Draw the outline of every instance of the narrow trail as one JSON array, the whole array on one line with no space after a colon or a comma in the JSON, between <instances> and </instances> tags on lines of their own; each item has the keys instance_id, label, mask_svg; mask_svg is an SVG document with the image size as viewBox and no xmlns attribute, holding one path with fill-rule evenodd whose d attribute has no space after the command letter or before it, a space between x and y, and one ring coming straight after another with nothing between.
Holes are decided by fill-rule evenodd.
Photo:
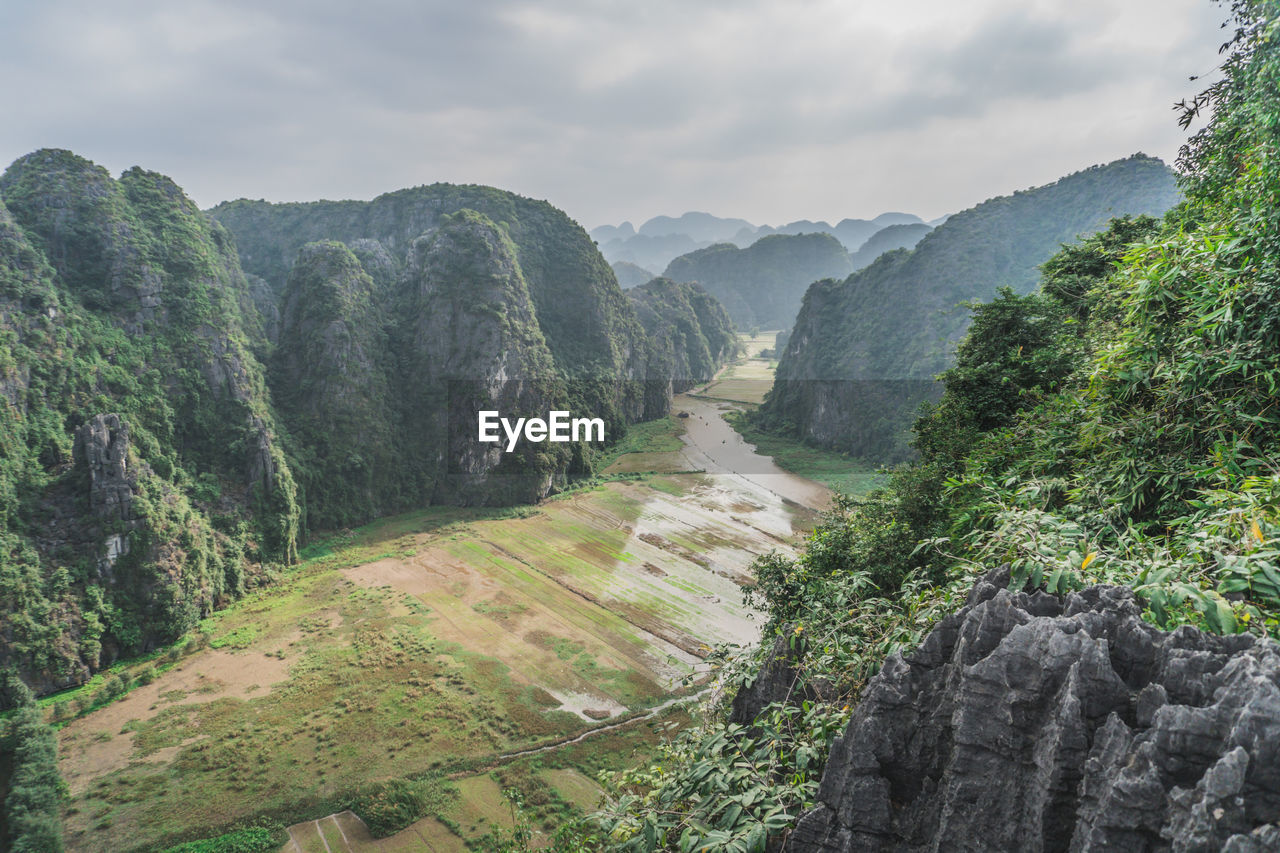
<instances>
[{"instance_id":1,"label":"narrow trail","mask_svg":"<svg viewBox=\"0 0 1280 853\"><path fill-rule=\"evenodd\" d=\"M714 692L714 688L708 687L698 693L686 696L673 697L641 714L620 721L591 728L571 738L560 740L543 746L527 748L498 756L497 762L504 763L525 756L553 751L563 747L580 743L591 737L652 719L664 711L677 705L697 702Z\"/></svg>"}]
</instances>

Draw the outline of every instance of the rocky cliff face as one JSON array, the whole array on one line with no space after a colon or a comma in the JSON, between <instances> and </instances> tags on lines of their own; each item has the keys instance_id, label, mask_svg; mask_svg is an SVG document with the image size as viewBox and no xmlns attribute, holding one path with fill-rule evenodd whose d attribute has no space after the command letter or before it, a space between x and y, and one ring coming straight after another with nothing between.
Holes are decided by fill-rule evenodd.
<instances>
[{"instance_id":1,"label":"rocky cliff face","mask_svg":"<svg viewBox=\"0 0 1280 853\"><path fill-rule=\"evenodd\" d=\"M1167 634L1142 621L1133 593L1119 587L1092 587L1066 597L1008 592L1006 572L996 572L975 586L964 609L944 619L913 654L892 657L866 688L847 728L832 750L814 809L803 816L786 849L801 851L1023 850L1028 851L1276 850L1280 844L1280 645L1248 635L1214 636L1186 627Z\"/></svg>"},{"instance_id":2,"label":"rocky cliff face","mask_svg":"<svg viewBox=\"0 0 1280 853\"><path fill-rule=\"evenodd\" d=\"M761 426L879 460L893 461L910 455L905 436L921 401L938 396L932 378L952 364L954 348L968 327L969 313L959 305L968 300L990 300L1002 285L1024 294L1037 286L1039 266L1063 244L1103 228L1111 218L1127 214L1161 214L1178 201L1173 173L1157 159L1138 155L1071 175L1056 183L988 201L955 215L922 238L913 250L890 251L844 280L815 283L805 295L789 344L781 356L774 389L759 414Z\"/></svg>"},{"instance_id":3,"label":"rocky cliff face","mask_svg":"<svg viewBox=\"0 0 1280 853\"><path fill-rule=\"evenodd\" d=\"M402 496L412 482L392 439L401 422L390 387L395 361L388 340L385 299L354 254L342 243L327 241L304 245L290 274L281 304L278 339L270 365L269 381L284 424L306 452L308 460L296 467L303 485L309 525L328 529L360 523L372 515L385 514L423 496L421 490Z\"/></svg>"},{"instance_id":4,"label":"rocky cliff face","mask_svg":"<svg viewBox=\"0 0 1280 853\"><path fill-rule=\"evenodd\" d=\"M280 204L242 200L222 204L209 212L234 234L244 269L265 279L281 294L300 248L311 241L336 240L348 244L363 261L376 253L386 274L366 267L373 279L402 277L409 268L414 240L439 228L442 217L471 209L498 225L515 248L516 258L557 373L566 380L573 405L605 418L615 428L643 417L647 354L643 332L607 263L583 229L551 205L487 187L438 184L388 193L369 202L324 202Z\"/></svg>"},{"instance_id":5,"label":"rocky cliff face","mask_svg":"<svg viewBox=\"0 0 1280 853\"><path fill-rule=\"evenodd\" d=\"M612 273L583 231L551 206L487 188L437 186L384 196L375 202L280 206L245 202L224 206L219 213L237 228L256 275L245 276L232 237L166 177L135 168L118 177L68 151L45 150L20 158L0 178L0 667L13 665L39 693L75 683L121 654L143 652L180 635L213 609L296 557L305 504L312 527L339 527L432 502L505 503L537 500L573 473L590 473L592 455L583 447L531 443L510 454L476 441L476 410L489 407L516 418L560 409L607 420L606 436L618 436L627 422L665 413L670 397L646 400L651 343ZM291 435L278 438L278 419Z\"/></svg>"},{"instance_id":6,"label":"rocky cliff face","mask_svg":"<svg viewBox=\"0 0 1280 853\"><path fill-rule=\"evenodd\" d=\"M536 500L574 474L590 471L590 449L540 444L511 453L475 440L478 409L499 410L505 417L544 416L553 409L605 420L607 437L620 436L628 422L666 415L673 386L718 367L729 354L727 321L712 299L685 289L649 295L644 303L665 315L679 314L693 323L687 333L669 322L646 329L603 258L582 229L549 205L486 187L436 185L388 194L370 202L321 202L286 206L237 200L211 212L235 234L244 264L279 293L281 321L270 380L293 432L316 451L310 464L299 463L307 487L310 522L320 527L351 523L428 502L503 503ZM339 453L358 432L363 452ZM345 294L331 310L322 294Z\"/></svg>"},{"instance_id":7,"label":"rocky cliff face","mask_svg":"<svg viewBox=\"0 0 1280 853\"><path fill-rule=\"evenodd\" d=\"M570 410L565 382L554 369L554 360L541 331L531 295L517 259L517 249L496 224L475 211L462 211L447 218L438 230L415 241L406 278L409 325L409 388L433 389L442 405L423 398L418 407L439 438L434 447L433 468L437 500L500 503L531 502L546 496L554 486L563 485L573 451L563 444L524 442L511 453L499 444L482 444L476 440L479 410L499 411L506 418L545 417L550 410Z\"/></svg>"}]
</instances>

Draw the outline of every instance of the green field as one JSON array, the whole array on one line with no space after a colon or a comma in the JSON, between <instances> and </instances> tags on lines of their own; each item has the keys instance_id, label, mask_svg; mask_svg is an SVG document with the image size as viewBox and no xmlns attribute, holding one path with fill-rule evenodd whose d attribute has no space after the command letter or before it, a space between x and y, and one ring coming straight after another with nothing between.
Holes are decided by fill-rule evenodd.
<instances>
[{"instance_id":1,"label":"green field","mask_svg":"<svg viewBox=\"0 0 1280 853\"><path fill-rule=\"evenodd\" d=\"M122 697L70 720L60 729L60 766L70 788L65 827L70 850L139 850L224 833L252 820L313 821L352 807L364 817L388 780L419 779L436 811L414 830L460 839L490 832L507 807L494 792L513 785L475 781L508 767L566 771L525 786L548 799L532 810L543 822L590 799L595 771L628 763L632 751L654 741L645 721L511 763L503 755L566 740L589 729L631 719L675 694L715 643L754 641L760 629L740 600L752 557L794 539L813 518L766 494L726 492L726 483L693 473L603 483L533 507L501 511L440 508L389 518L309 547L303 563L279 581L203 621L199 634L168 654L119 668L115 675L133 686ZM636 452L670 445L675 420L635 441ZM336 819L310 827L326 840L343 829ZM486 796L453 796L470 785Z\"/></svg>"},{"instance_id":2,"label":"green field","mask_svg":"<svg viewBox=\"0 0 1280 853\"><path fill-rule=\"evenodd\" d=\"M775 347L777 331L760 332L754 337L745 334L739 335L743 356L721 370L715 379L700 388L689 392L698 396L757 405L761 403L773 384L776 360L760 357L761 351Z\"/></svg>"}]
</instances>

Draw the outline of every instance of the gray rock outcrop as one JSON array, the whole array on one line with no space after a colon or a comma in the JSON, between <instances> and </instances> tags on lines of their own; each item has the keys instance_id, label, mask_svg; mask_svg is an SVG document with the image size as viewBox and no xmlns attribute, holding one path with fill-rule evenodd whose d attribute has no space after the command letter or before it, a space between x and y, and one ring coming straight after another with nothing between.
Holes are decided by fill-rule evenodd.
<instances>
[{"instance_id":1,"label":"gray rock outcrop","mask_svg":"<svg viewBox=\"0 0 1280 853\"><path fill-rule=\"evenodd\" d=\"M88 495L90 508L97 518L104 521L131 521L133 517L131 506L137 483L136 474L130 470L128 455L130 441L128 427L117 414L100 414L92 417L76 430L73 454L76 462L84 465L89 479Z\"/></svg>"},{"instance_id":2,"label":"gray rock outcrop","mask_svg":"<svg viewBox=\"0 0 1280 853\"><path fill-rule=\"evenodd\" d=\"M1167 633L1141 620L1141 606L1127 588L1095 586L1065 597L1007 591L1007 571L978 582L963 609L943 620L915 652L891 657L868 686L846 730L833 747L814 809L803 816L785 848L798 851L890 851L989 850L1054 851L1255 851L1280 848L1280 645L1248 635L1212 636L1186 626Z\"/></svg>"}]
</instances>

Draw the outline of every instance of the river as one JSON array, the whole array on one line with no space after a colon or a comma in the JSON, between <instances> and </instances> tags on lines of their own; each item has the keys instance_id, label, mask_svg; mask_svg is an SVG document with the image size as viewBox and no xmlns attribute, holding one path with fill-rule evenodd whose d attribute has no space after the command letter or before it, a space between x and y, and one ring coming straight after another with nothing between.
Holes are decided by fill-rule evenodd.
<instances>
[{"instance_id":1,"label":"river","mask_svg":"<svg viewBox=\"0 0 1280 853\"><path fill-rule=\"evenodd\" d=\"M708 474L733 480L751 494L767 494L812 510L824 510L830 505L831 493L825 486L781 469L768 457L757 454L754 446L745 441L724 419L724 413L739 408L732 403L686 395L674 397L672 411L687 413L686 431L682 437L686 445L683 454L692 469L705 470Z\"/></svg>"}]
</instances>

